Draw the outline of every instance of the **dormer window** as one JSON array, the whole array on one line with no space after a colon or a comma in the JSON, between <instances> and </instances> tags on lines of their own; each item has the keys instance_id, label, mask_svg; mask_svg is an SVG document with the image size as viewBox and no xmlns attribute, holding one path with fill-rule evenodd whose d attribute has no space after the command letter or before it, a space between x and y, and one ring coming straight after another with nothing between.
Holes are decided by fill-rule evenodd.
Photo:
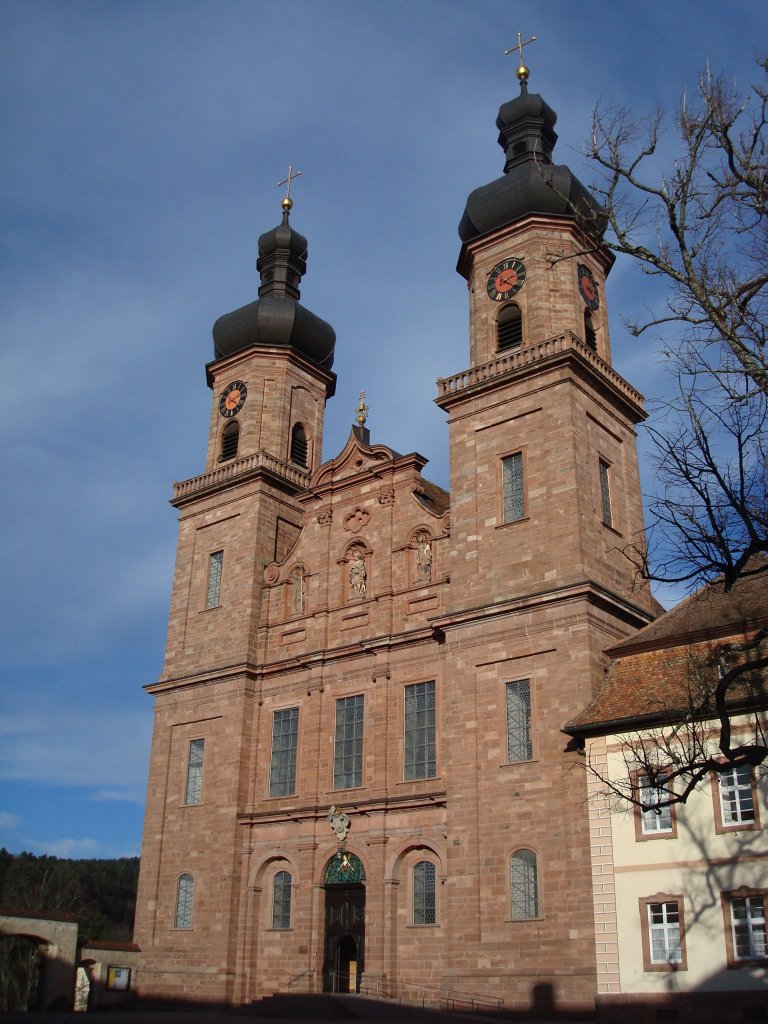
<instances>
[{"instance_id":1,"label":"dormer window","mask_svg":"<svg viewBox=\"0 0 768 1024\"><path fill-rule=\"evenodd\" d=\"M232 460L236 458L238 452L239 440L239 425L237 421L232 421L224 427L221 437L221 451L219 460L220 462Z\"/></svg>"},{"instance_id":2,"label":"dormer window","mask_svg":"<svg viewBox=\"0 0 768 1024\"><path fill-rule=\"evenodd\" d=\"M596 352L597 347L596 340L596 332L591 311L589 309L585 309L584 314L584 339L587 346Z\"/></svg>"},{"instance_id":3,"label":"dormer window","mask_svg":"<svg viewBox=\"0 0 768 1024\"><path fill-rule=\"evenodd\" d=\"M520 347L523 339L522 326L522 314L519 306L515 303L510 303L500 310L496 320L497 334L497 347L499 351L514 349Z\"/></svg>"},{"instance_id":4,"label":"dormer window","mask_svg":"<svg viewBox=\"0 0 768 1024\"><path fill-rule=\"evenodd\" d=\"M308 443L306 433L301 424L295 424L293 428L291 437L290 458L291 462L302 467L307 468L308 464Z\"/></svg>"}]
</instances>

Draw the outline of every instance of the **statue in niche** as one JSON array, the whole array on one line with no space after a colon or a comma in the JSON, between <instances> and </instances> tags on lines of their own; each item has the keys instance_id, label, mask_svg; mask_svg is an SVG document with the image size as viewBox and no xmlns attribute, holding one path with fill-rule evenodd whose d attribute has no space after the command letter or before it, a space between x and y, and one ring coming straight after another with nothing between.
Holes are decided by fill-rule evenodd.
<instances>
[{"instance_id":1,"label":"statue in niche","mask_svg":"<svg viewBox=\"0 0 768 1024\"><path fill-rule=\"evenodd\" d=\"M349 580L352 591L361 596L365 596L367 588L367 574L364 560L360 550L356 548L354 551L349 570Z\"/></svg>"},{"instance_id":2,"label":"statue in niche","mask_svg":"<svg viewBox=\"0 0 768 1024\"><path fill-rule=\"evenodd\" d=\"M305 609L305 588L303 568L299 566L292 575L291 580L292 587L291 598L291 608L292 614L303 614Z\"/></svg>"},{"instance_id":3,"label":"statue in niche","mask_svg":"<svg viewBox=\"0 0 768 1024\"><path fill-rule=\"evenodd\" d=\"M417 575L418 579L427 581L431 580L432 570L432 558L431 543L429 537L426 533L419 533L417 540L417 550L416 555Z\"/></svg>"}]
</instances>

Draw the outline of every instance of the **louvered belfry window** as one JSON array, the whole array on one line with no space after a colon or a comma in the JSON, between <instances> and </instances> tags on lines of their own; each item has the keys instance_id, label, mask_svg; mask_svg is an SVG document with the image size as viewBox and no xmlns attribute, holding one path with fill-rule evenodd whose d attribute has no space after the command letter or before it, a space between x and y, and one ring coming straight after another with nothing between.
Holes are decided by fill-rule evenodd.
<instances>
[{"instance_id":1,"label":"louvered belfry window","mask_svg":"<svg viewBox=\"0 0 768 1024\"><path fill-rule=\"evenodd\" d=\"M497 318L497 346L499 351L517 348L522 344L523 337L522 332L522 315L520 307L513 303L501 308Z\"/></svg>"},{"instance_id":2,"label":"louvered belfry window","mask_svg":"<svg viewBox=\"0 0 768 1024\"><path fill-rule=\"evenodd\" d=\"M306 468L308 464L308 443L306 433L301 424L295 424L292 430L290 460L293 463Z\"/></svg>"},{"instance_id":3,"label":"louvered belfry window","mask_svg":"<svg viewBox=\"0 0 768 1024\"><path fill-rule=\"evenodd\" d=\"M238 452L239 440L239 424L236 422L231 422L223 429L221 440L221 448L220 461L227 461L236 458Z\"/></svg>"},{"instance_id":4,"label":"louvered belfry window","mask_svg":"<svg viewBox=\"0 0 768 1024\"><path fill-rule=\"evenodd\" d=\"M584 339L587 346L596 351L597 347L596 338L596 333L591 312L589 310L585 310L584 315Z\"/></svg>"}]
</instances>

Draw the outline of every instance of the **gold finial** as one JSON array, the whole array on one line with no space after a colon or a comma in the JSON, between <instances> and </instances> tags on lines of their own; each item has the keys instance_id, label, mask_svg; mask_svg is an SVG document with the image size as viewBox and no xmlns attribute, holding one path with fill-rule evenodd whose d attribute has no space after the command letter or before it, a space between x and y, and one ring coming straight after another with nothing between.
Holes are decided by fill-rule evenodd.
<instances>
[{"instance_id":1,"label":"gold finial","mask_svg":"<svg viewBox=\"0 0 768 1024\"><path fill-rule=\"evenodd\" d=\"M281 203L283 210L287 212L292 208L293 202L290 196L291 181L302 174L300 170L294 173L292 169L292 165L289 165L287 177L280 182L277 183L277 187L281 187L283 185L287 185L286 194Z\"/></svg>"},{"instance_id":2,"label":"gold finial","mask_svg":"<svg viewBox=\"0 0 768 1024\"><path fill-rule=\"evenodd\" d=\"M356 421L359 427L364 427L366 422L369 411L369 407L365 403L365 392L361 390L359 404L355 411L357 412Z\"/></svg>"},{"instance_id":3,"label":"gold finial","mask_svg":"<svg viewBox=\"0 0 768 1024\"><path fill-rule=\"evenodd\" d=\"M518 40L517 45L504 51L504 55L508 55L516 50L519 52L519 65L516 72L516 75L521 83L527 82L530 74L529 68L523 62L523 47L535 41L537 37L533 36L528 40L523 43L521 33L517 32Z\"/></svg>"}]
</instances>

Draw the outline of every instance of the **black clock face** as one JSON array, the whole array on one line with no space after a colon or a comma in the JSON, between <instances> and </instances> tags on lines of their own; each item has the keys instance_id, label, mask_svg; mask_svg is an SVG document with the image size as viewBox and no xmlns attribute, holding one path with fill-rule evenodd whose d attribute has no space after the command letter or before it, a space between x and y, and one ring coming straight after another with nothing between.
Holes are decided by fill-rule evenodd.
<instances>
[{"instance_id":1,"label":"black clock face","mask_svg":"<svg viewBox=\"0 0 768 1024\"><path fill-rule=\"evenodd\" d=\"M523 263L515 258L498 263L492 270L487 281L487 291L490 298L494 301L503 301L515 295L522 287L525 281L526 271Z\"/></svg>"},{"instance_id":2,"label":"black clock face","mask_svg":"<svg viewBox=\"0 0 768 1024\"><path fill-rule=\"evenodd\" d=\"M229 418L237 414L244 405L247 395L247 388L245 383L241 381L236 381L229 384L222 393L220 400L220 413L224 418Z\"/></svg>"},{"instance_id":3,"label":"black clock face","mask_svg":"<svg viewBox=\"0 0 768 1024\"><path fill-rule=\"evenodd\" d=\"M577 270L579 290L582 297L591 310L597 310L599 306L599 296L598 287L593 275L589 268L584 265L578 264Z\"/></svg>"}]
</instances>

